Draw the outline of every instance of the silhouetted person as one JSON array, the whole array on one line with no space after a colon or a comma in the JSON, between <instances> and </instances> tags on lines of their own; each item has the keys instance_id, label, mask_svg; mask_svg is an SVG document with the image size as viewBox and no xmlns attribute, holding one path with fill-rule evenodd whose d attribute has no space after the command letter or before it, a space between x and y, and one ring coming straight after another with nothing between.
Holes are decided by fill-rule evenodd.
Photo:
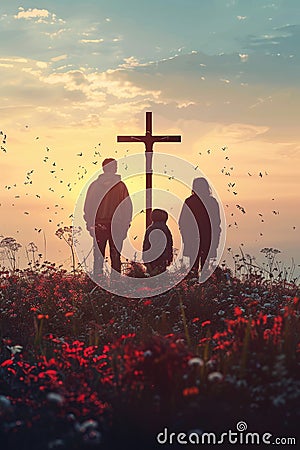
<instances>
[{"instance_id":1,"label":"silhouetted person","mask_svg":"<svg viewBox=\"0 0 300 450\"><path fill-rule=\"evenodd\" d=\"M207 181L205 178L197 178L193 180L192 195L185 200L179 219L179 226L183 241L184 246L183 251L183 256L188 256L190 259L190 276L198 277L199 269L199 263L202 270L208 257L211 259L216 258L219 242L221 230L220 225L220 213L218 204L216 200L211 194L211 190Z\"/></svg>"},{"instance_id":2,"label":"silhouetted person","mask_svg":"<svg viewBox=\"0 0 300 450\"><path fill-rule=\"evenodd\" d=\"M168 219L168 214L166 211L159 209L154 209L151 214L152 224L147 229L145 233L143 245L143 260L148 272L150 276L153 276L164 272L171 263L173 259L173 242L172 235L166 223Z\"/></svg>"},{"instance_id":3,"label":"silhouetted person","mask_svg":"<svg viewBox=\"0 0 300 450\"><path fill-rule=\"evenodd\" d=\"M132 217L132 203L126 186L121 180L121 176L117 174L117 162L114 158L109 158L104 160L102 164L103 172L90 186L87 192L84 208L84 217L88 231L93 238L94 254L94 277L101 275L103 271L103 263L107 242L109 242L111 267L118 272L121 272L121 253L123 241L126 237Z\"/></svg>"}]
</instances>

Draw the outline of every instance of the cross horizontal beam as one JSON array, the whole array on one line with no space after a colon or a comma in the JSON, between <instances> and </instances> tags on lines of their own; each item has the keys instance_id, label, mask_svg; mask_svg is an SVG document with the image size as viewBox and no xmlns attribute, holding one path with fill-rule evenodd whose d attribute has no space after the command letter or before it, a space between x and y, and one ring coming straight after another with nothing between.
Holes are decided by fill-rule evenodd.
<instances>
[{"instance_id":1,"label":"cross horizontal beam","mask_svg":"<svg viewBox=\"0 0 300 450\"><path fill-rule=\"evenodd\" d=\"M136 142L140 142L145 144L146 146L146 151L152 151L152 147L155 142L181 142L181 136L167 136L161 135L153 136L147 133L143 136L117 136L117 142L129 142L131 143Z\"/></svg>"}]
</instances>

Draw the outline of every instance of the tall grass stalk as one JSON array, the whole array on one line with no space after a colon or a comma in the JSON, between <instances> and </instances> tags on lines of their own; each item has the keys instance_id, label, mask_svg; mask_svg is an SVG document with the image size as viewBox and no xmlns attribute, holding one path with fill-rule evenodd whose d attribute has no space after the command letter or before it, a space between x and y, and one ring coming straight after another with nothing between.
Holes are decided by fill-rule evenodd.
<instances>
[{"instance_id":1,"label":"tall grass stalk","mask_svg":"<svg viewBox=\"0 0 300 450\"><path fill-rule=\"evenodd\" d=\"M186 317L183 304L182 299L183 298L179 297L179 301L180 305L181 315L183 323L186 340L189 348L191 343L190 337L188 329Z\"/></svg>"},{"instance_id":2,"label":"tall grass stalk","mask_svg":"<svg viewBox=\"0 0 300 450\"><path fill-rule=\"evenodd\" d=\"M249 319L247 325L245 332L244 340L243 342L243 346L240 364L240 376L242 377L245 375L247 362L248 352L250 338L251 324L251 319Z\"/></svg>"}]
</instances>

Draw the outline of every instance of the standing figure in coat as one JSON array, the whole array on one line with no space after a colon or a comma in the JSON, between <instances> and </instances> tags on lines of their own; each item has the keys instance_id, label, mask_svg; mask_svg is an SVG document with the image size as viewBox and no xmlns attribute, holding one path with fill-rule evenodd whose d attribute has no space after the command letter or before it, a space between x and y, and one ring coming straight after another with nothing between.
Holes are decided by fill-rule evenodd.
<instances>
[{"instance_id":1,"label":"standing figure in coat","mask_svg":"<svg viewBox=\"0 0 300 450\"><path fill-rule=\"evenodd\" d=\"M144 239L143 246L143 260L149 275L152 276L163 273L173 260L173 241L171 232L166 223L168 219L168 213L164 210L158 209L154 209L151 214L152 224L147 228Z\"/></svg>"},{"instance_id":2,"label":"standing figure in coat","mask_svg":"<svg viewBox=\"0 0 300 450\"><path fill-rule=\"evenodd\" d=\"M126 185L121 180L121 176L117 174L117 162L114 158L109 158L104 160L102 164L103 172L90 186L87 192L84 208L84 217L87 229L93 238L94 256L94 277L97 278L103 273L103 264L105 253L106 244L109 242L111 266L117 272L121 273L121 253L123 242L126 237L132 218L132 203Z\"/></svg>"},{"instance_id":3,"label":"standing figure in coat","mask_svg":"<svg viewBox=\"0 0 300 450\"><path fill-rule=\"evenodd\" d=\"M216 200L212 195L209 184L205 178L196 178L193 180L192 195L186 199L182 208L179 220L179 226L182 237L184 247L183 252L183 256L189 257L190 261L190 277L198 277L199 271L199 264L202 272L204 266L207 261L208 255L211 260L216 258L220 237L221 230L220 225L220 212L218 204Z\"/></svg>"}]
</instances>

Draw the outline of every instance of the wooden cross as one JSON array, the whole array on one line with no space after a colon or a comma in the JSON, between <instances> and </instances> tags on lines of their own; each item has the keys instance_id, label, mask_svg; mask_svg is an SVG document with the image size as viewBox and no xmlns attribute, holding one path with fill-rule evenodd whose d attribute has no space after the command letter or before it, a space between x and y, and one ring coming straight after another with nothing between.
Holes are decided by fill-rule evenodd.
<instances>
[{"instance_id":1,"label":"wooden cross","mask_svg":"<svg viewBox=\"0 0 300 450\"><path fill-rule=\"evenodd\" d=\"M152 136L152 112L146 112L146 132L144 136L117 136L117 142L142 142L145 144L146 170L146 229L151 223L152 201L152 176L153 172L152 167L153 145L156 142L181 142L181 136L177 135L173 136Z\"/></svg>"}]
</instances>

